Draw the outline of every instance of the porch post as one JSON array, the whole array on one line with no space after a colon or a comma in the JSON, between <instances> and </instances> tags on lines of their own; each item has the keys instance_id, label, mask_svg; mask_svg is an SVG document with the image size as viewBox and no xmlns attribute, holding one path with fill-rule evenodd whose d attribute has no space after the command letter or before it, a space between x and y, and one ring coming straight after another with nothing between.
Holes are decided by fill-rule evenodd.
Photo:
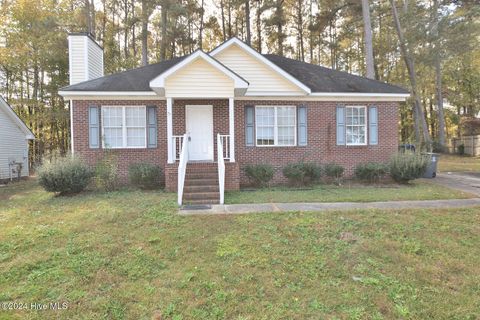
<instances>
[{"instance_id":1,"label":"porch post","mask_svg":"<svg viewBox=\"0 0 480 320\"><path fill-rule=\"evenodd\" d=\"M235 124L234 119L234 98L232 97L233 98L229 98L229 126L230 146L230 162L235 162L235 143L234 128Z\"/></svg>"},{"instance_id":2,"label":"porch post","mask_svg":"<svg viewBox=\"0 0 480 320\"><path fill-rule=\"evenodd\" d=\"M167 150L167 163L171 164L175 162L174 156L173 153L173 128L172 113L172 109L173 99L171 98L167 98Z\"/></svg>"}]
</instances>

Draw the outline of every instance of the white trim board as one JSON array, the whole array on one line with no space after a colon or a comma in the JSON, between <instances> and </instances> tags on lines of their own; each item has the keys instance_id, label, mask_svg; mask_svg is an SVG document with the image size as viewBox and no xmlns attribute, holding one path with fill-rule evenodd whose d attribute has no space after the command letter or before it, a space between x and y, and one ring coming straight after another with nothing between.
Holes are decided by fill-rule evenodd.
<instances>
[{"instance_id":1,"label":"white trim board","mask_svg":"<svg viewBox=\"0 0 480 320\"><path fill-rule=\"evenodd\" d=\"M259 53L242 41L235 37L233 37L216 48L208 54L213 57L232 45L236 45L255 58L262 62L266 65L271 69L279 74L284 78L298 87L307 94L311 94L311 89L300 81L272 62Z\"/></svg>"}]
</instances>

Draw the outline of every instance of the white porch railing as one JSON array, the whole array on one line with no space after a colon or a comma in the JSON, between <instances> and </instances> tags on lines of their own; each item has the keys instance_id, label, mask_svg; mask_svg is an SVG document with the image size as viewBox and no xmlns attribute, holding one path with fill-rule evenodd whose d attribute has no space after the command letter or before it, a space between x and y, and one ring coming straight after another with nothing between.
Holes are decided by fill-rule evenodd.
<instances>
[{"instance_id":1,"label":"white porch railing","mask_svg":"<svg viewBox=\"0 0 480 320\"><path fill-rule=\"evenodd\" d=\"M224 196L225 174L225 169L223 145L222 135L218 134L217 137L217 149L218 171L219 191L220 197L219 202L220 204L224 204Z\"/></svg>"},{"instance_id":2,"label":"white porch railing","mask_svg":"<svg viewBox=\"0 0 480 320\"><path fill-rule=\"evenodd\" d=\"M222 156L223 154L223 159L228 160L230 160L230 135L224 135L218 134L221 140L223 149Z\"/></svg>"},{"instance_id":3,"label":"white porch railing","mask_svg":"<svg viewBox=\"0 0 480 320\"><path fill-rule=\"evenodd\" d=\"M184 140L184 135L176 135L172 136L172 138L173 142L172 143L173 150L173 154L172 152L175 161L181 160L180 159L180 154L182 149L182 145Z\"/></svg>"},{"instance_id":4,"label":"white porch railing","mask_svg":"<svg viewBox=\"0 0 480 320\"><path fill-rule=\"evenodd\" d=\"M181 149L179 157L178 176L177 183L178 181L177 189L178 189L177 193L178 197L177 199L178 205L182 205L183 199L184 183L185 181L186 169L188 161L188 143L185 143L181 144ZM188 139L188 135L184 133L182 140L183 141L187 141Z\"/></svg>"}]
</instances>

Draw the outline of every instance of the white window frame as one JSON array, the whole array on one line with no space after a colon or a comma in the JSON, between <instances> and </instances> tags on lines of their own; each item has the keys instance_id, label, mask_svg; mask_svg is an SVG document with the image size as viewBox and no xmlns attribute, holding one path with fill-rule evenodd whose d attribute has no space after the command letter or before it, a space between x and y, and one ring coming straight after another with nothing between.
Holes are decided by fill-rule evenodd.
<instances>
[{"instance_id":1,"label":"white window frame","mask_svg":"<svg viewBox=\"0 0 480 320\"><path fill-rule=\"evenodd\" d=\"M255 125L255 146L260 147L292 147L297 146L297 107L292 105L278 105L273 106L265 105L255 106L255 113L254 117ZM258 145L258 135L256 115L259 108L274 108L274 145ZM287 145L278 145L278 131L277 114L277 110L281 107L285 107L294 108L294 140L293 144Z\"/></svg>"},{"instance_id":2,"label":"white window frame","mask_svg":"<svg viewBox=\"0 0 480 320\"><path fill-rule=\"evenodd\" d=\"M344 121L345 125L345 144L348 146L366 146L368 143L368 113L367 106L345 106L345 117ZM364 115L365 121L364 125L349 125L347 123L347 110L348 108L357 109L364 109ZM363 143L348 143L347 131L347 127L362 127L362 126L366 129L364 130L365 134L365 142Z\"/></svg>"},{"instance_id":3,"label":"white window frame","mask_svg":"<svg viewBox=\"0 0 480 320\"><path fill-rule=\"evenodd\" d=\"M104 121L104 110L107 108L122 108L122 146L118 147L107 147L110 149L143 149L147 148L147 121L146 106L142 105L114 106L101 106L101 125L102 137L101 135L102 141L102 148L106 148L105 144ZM144 146L127 146L127 136L126 113L126 108L130 107L140 107L143 109L145 116L145 124L144 129L145 135ZM132 127L135 128L142 128L140 127Z\"/></svg>"}]
</instances>

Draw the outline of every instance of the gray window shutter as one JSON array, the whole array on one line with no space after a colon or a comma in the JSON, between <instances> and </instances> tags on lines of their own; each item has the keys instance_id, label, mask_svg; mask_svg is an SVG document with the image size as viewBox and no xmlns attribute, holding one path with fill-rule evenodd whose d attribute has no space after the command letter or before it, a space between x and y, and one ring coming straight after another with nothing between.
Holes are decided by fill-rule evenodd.
<instances>
[{"instance_id":1,"label":"gray window shutter","mask_svg":"<svg viewBox=\"0 0 480 320\"><path fill-rule=\"evenodd\" d=\"M91 105L93 106L89 106L89 147L92 148L99 148L100 146L100 107Z\"/></svg>"},{"instance_id":2,"label":"gray window shutter","mask_svg":"<svg viewBox=\"0 0 480 320\"><path fill-rule=\"evenodd\" d=\"M150 148L156 148L157 146L157 110L156 106L147 106L146 111L147 109L147 147Z\"/></svg>"},{"instance_id":3,"label":"gray window shutter","mask_svg":"<svg viewBox=\"0 0 480 320\"><path fill-rule=\"evenodd\" d=\"M298 145L301 146L306 146L307 144L307 110L306 106L302 105L297 107L297 137Z\"/></svg>"},{"instance_id":4,"label":"gray window shutter","mask_svg":"<svg viewBox=\"0 0 480 320\"><path fill-rule=\"evenodd\" d=\"M346 144L345 135L345 106L339 104L336 108L336 139L337 145L344 145Z\"/></svg>"},{"instance_id":5,"label":"gray window shutter","mask_svg":"<svg viewBox=\"0 0 480 320\"><path fill-rule=\"evenodd\" d=\"M248 105L249 106L245 106L245 134L246 146L253 146L255 145L254 130L254 119L255 113L254 106Z\"/></svg>"},{"instance_id":6,"label":"gray window shutter","mask_svg":"<svg viewBox=\"0 0 480 320\"><path fill-rule=\"evenodd\" d=\"M370 106L369 109L368 119L369 127L368 133L369 139L369 144L372 145L377 145L378 143L378 111L376 106Z\"/></svg>"}]
</instances>

